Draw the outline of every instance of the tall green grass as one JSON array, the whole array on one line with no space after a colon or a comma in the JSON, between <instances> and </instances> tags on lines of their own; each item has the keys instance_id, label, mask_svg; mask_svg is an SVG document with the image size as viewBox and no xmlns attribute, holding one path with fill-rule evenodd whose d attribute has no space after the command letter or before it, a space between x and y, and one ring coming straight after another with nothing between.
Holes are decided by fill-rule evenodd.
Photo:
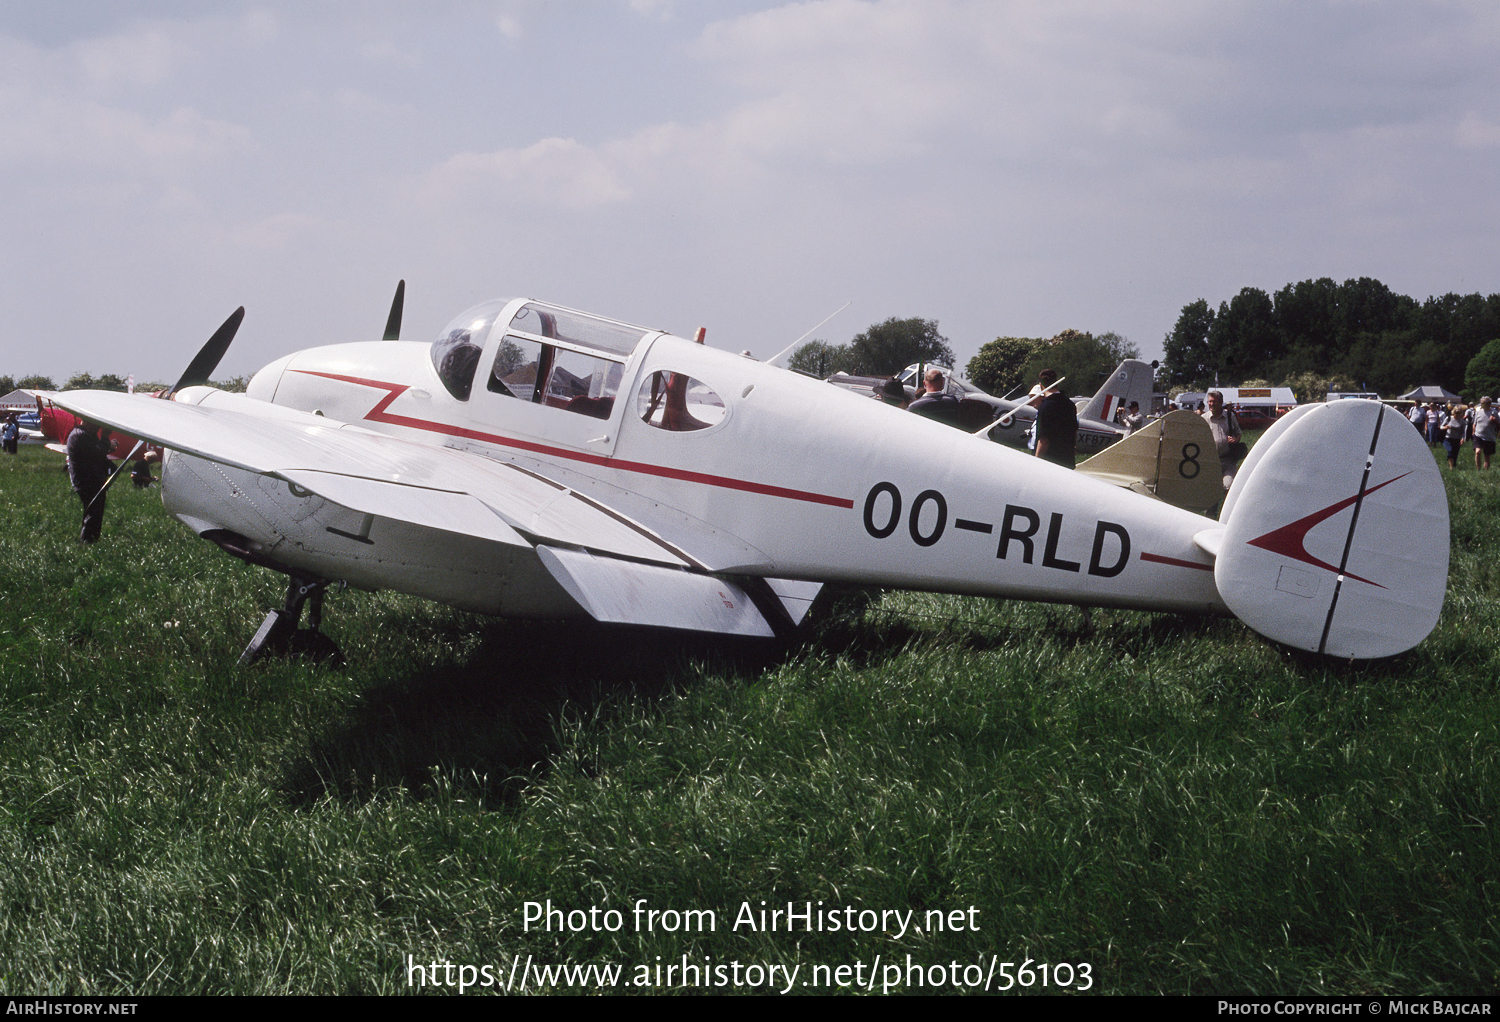
<instances>
[{"instance_id":1,"label":"tall green grass","mask_svg":"<svg viewBox=\"0 0 1500 1022\"><path fill-rule=\"evenodd\" d=\"M280 578L228 559L168 519L154 495L114 489L100 545L77 544L78 508L56 456L34 448L0 462L0 587L0 993L413 993L407 962L488 965L503 979L514 963L767 964L802 967L865 964L1090 963L1093 992L1422 994L1493 991L1500 983L1497 711L1500 477L1463 469L1449 477L1454 549L1448 601L1438 630L1413 653L1354 666L1296 654L1263 641L1236 622L891 592L830 591L801 639L780 646L562 622L494 622L392 594L333 594L326 619L351 664L338 672L289 661L232 666L266 609L281 600ZM742 902L888 910L976 910L960 932L768 933L730 927ZM554 908L621 910L620 931L523 929L523 904L550 900ZM649 910L715 909L714 933L638 932L630 911L642 899Z\"/></svg>"}]
</instances>

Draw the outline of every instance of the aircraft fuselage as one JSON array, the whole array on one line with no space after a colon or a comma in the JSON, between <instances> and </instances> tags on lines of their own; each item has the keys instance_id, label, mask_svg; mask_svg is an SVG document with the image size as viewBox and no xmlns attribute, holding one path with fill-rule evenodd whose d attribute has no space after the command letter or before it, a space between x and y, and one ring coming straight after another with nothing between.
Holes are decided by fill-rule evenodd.
<instances>
[{"instance_id":1,"label":"aircraft fuselage","mask_svg":"<svg viewBox=\"0 0 1500 1022\"><path fill-rule=\"evenodd\" d=\"M1203 612L1222 612L1209 557L1192 541L1209 520L796 374L663 333L639 330L639 342L594 348L577 342L547 354L547 332L507 328L524 303L508 303L469 339L474 378L455 393L432 346L405 341L317 347L282 359L256 374L247 397L402 439L477 454L494 464L534 473L643 523L659 537L689 536L681 552L691 567L716 574L846 582L1068 602ZM492 613L535 613L538 604L560 611L567 603L521 545L499 558L494 544L450 534L446 549L423 550L408 526L373 516L298 504L322 499L305 488L247 475L225 484L273 509L230 521L209 480L163 486L171 509L201 532L214 523L255 539L272 559L303 571L371 587L385 586ZM193 459L193 474L227 478L234 470ZM563 363L571 367L565 386L553 384ZM168 485L189 479L169 465ZM546 319L553 307L531 304Z\"/></svg>"}]
</instances>

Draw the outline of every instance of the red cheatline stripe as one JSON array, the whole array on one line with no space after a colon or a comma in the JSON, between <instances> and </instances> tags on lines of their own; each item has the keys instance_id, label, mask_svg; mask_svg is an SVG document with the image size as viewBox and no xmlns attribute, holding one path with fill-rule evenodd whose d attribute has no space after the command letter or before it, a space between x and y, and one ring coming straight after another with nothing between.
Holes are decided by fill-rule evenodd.
<instances>
[{"instance_id":1,"label":"red cheatline stripe","mask_svg":"<svg viewBox=\"0 0 1500 1022\"><path fill-rule=\"evenodd\" d=\"M531 452L605 467L754 493L809 502L847 509L853 509L853 500L739 479L643 463L626 461L468 429L452 425L388 413L384 410L410 386L335 374L305 370L292 370L305 374L386 390L387 394L363 417L367 420L400 425L421 430L493 443Z\"/></svg>"},{"instance_id":2,"label":"red cheatline stripe","mask_svg":"<svg viewBox=\"0 0 1500 1022\"><path fill-rule=\"evenodd\" d=\"M1140 560L1176 566L1211 571L1213 570L1213 565L1189 561L1158 555L1143 551L1140 555Z\"/></svg>"}]
</instances>

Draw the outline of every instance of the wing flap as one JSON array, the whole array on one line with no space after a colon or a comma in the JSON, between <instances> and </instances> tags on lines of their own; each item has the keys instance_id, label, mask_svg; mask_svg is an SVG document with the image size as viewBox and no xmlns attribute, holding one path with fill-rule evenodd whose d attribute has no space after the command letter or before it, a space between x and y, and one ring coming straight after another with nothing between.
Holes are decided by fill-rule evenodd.
<instances>
[{"instance_id":1,"label":"wing flap","mask_svg":"<svg viewBox=\"0 0 1500 1022\"><path fill-rule=\"evenodd\" d=\"M793 625L799 625L805 617L823 586L822 583L785 579L769 578L765 580L770 589L783 605Z\"/></svg>"},{"instance_id":2,"label":"wing flap","mask_svg":"<svg viewBox=\"0 0 1500 1022\"><path fill-rule=\"evenodd\" d=\"M357 512L376 515L446 532L515 545L526 545L526 541L485 503L472 495L311 470L285 470L275 474L289 483Z\"/></svg>"},{"instance_id":3,"label":"wing flap","mask_svg":"<svg viewBox=\"0 0 1500 1022\"><path fill-rule=\"evenodd\" d=\"M595 619L604 622L663 627L770 638L775 634L748 594L739 586L723 579L654 565L621 561L584 552L541 545L536 550L543 564L571 596Z\"/></svg>"}]
</instances>

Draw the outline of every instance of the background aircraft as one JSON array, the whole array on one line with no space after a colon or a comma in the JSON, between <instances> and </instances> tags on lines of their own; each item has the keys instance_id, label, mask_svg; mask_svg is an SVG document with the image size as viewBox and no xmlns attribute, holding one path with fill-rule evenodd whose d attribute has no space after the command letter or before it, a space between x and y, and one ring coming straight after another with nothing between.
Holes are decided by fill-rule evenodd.
<instances>
[{"instance_id":1,"label":"background aircraft","mask_svg":"<svg viewBox=\"0 0 1500 1022\"><path fill-rule=\"evenodd\" d=\"M947 367L930 363L910 365L897 376L910 399L920 395L924 369L939 368L946 376L946 392L959 399L959 405L948 424L974 432L988 423L994 423L986 435L992 440L1026 450L1037 411L1029 404L1030 396L1015 398L994 397L964 380ZM1116 413L1136 400L1142 409L1150 409L1155 381L1151 365L1137 359L1124 360L1090 399L1075 399L1079 416L1077 448L1080 454L1096 453L1125 437L1129 431L1113 421ZM885 378L840 374L828 378L827 383L870 397Z\"/></svg>"},{"instance_id":2,"label":"background aircraft","mask_svg":"<svg viewBox=\"0 0 1500 1022\"><path fill-rule=\"evenodd\" d=\"M65 455L67 437L81 421L80 417L55 404L50 396L37 394L39 433L48 441L46 446L50 449ZM137 447L138 438L118 431L111 431L108 436L110 446L108 458L118 461L128 458ZM140 449L134 460L157 461L161 456L161 448L149 444Z\"/></svg>"},{"instance_id":3,"label":"background aircraft","mask_svg":"<svg viewBox=\"0 0 1500 1022\"><path fill-rule=\"evenodd\" d=\"M388 587L491 615L552 617L585 614L601 621L770 637L794 629L823 582L844 582L1151 610L1235 614L1265 636L1299 648L1360 659L1398 653L1420 642L1436 623L1447 581L1447 504L1433 459L1403 419L1371 402L1302 407L1267 432L1243 467L1218 522L763 363L663 333L540 302L503 298L463 312L430 344L388 341L319 347L284 357L258 372L243 396L200 386L228 342L199 354L168 402L88 390L57 395L56 404L169 448L161 480L165 506L187 526L233 555L289 576L286 606L271 612L241 661L300 641L328 652L317 607L327 586ZM1182 452L1164 469L1186 479L1218 469L1212 451ZM304 602L315 607L311 632L295 633Z\"/></svg>"}]
</instances>

